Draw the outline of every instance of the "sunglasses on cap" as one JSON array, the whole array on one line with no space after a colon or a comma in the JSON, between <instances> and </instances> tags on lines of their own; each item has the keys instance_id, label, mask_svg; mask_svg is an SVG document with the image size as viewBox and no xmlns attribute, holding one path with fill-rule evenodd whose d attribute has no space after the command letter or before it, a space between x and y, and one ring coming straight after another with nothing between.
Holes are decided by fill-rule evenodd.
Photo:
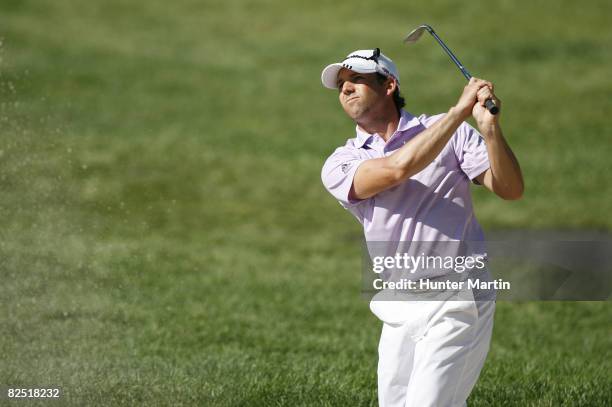
<instances>
[{"instance_id":1,"label":"sunglasses on cap","mask_svg":"<svg viewBox=\"0 0 612 407\"><path fill-rule=\"evenodd\" d=\"M380 55L381 52L379 48L374 48L372 56L368 57L361 56L356 54L350 55L343 60L343 62L349 59L357 58L367 60L373 60L374 62L378 64L378 59Z\"/></svg>"}]
</instances>

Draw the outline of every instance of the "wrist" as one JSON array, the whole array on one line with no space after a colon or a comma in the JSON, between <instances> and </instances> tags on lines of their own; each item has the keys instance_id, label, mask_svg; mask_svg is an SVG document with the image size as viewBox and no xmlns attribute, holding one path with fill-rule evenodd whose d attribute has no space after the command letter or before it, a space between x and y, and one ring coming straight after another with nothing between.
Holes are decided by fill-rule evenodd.
<instances>
[{"instance_id":1,"label":"wrist","mask_svg":"<svg viewBox=\"0 0 612 407\"><path fill-rule=\"evenodd\" d=\"M464 121L470 116L470 112L466 113L462 109L457 106L452 106L447 113L447 116L453 120L460 124L460 123Z\"/></svg>"},{"instance_id":2,"label":"wrist","mask_svg":"<svg viewBox=\"0 0 612 407\"><path fill-rule=\"evenodd\" d=\"M498 134L502 134L501 133L499 124L496 119L495 121L486 121L478 122L477 124L480 132L485 138L494 137Z\"/></svg>"}]
</instances>

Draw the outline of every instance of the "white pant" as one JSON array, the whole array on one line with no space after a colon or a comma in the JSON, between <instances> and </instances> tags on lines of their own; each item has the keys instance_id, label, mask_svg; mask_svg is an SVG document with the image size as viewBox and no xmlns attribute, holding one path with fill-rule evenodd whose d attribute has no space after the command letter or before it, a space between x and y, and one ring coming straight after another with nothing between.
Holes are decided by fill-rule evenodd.
<instances>
[{"instance_id":1,"label":"white pant","mask_svg":"<svg viewBox=\"0 0 612 407\"><path fill-rule=\"evenodd\" d=\"M379 403L380 407L445 407L466 406L466 401L478 378L488 352L492 332L495 301L416 301L405 305L404 310L410 310L407 320L396 323L384 323L379 345L378 383Z\"/></svg>"}]
</instances>

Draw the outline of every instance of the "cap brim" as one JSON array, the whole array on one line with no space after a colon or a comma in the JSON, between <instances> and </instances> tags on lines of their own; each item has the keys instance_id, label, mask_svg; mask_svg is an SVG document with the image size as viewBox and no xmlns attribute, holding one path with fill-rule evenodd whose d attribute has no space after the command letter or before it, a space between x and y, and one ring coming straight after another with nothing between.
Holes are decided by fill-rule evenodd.
<instances>
[{"instance_id":1,"label":"cap brim","mask_svg":"<svg viewBox=\"0 0 612 407\"><path fill-rule=\"evenodd\" d=\"M327 66L323 69L321 76L321 80L324 87L331 89L337 89L337 79L339 71L343 68L342 64L338 63L334 63Z\"/></svg>"},{"instance_id":2,"label":"cap brim","mask_svg":"<svg viewBox=\"0 0 612 407\"><path fill-rule=\"evenodd\" d=\"M373 73L377 72L376 65L368 66L367 63L371 61L364 62L360 60L352 59L351 60L347 60L343 63L337 63L331 64L324 68L321 75L322 82L325 87L331 89L337 89L338 74L340 70L344 68L359 73Z\"/></svg>"}]
</instances>

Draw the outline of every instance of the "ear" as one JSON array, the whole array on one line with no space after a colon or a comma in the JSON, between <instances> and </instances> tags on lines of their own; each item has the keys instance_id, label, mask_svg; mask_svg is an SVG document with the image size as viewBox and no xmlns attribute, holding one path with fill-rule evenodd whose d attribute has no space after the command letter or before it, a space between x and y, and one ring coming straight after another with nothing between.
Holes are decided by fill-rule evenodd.
<instances>
[{"instance_id":1,"label":"ear","mask_svg":"<svg viewBox=\"0 0 612 407\"><path fill-rule=\"evenodd\" d=\"M386 82L385 85L386 94L388 95L392 95L395 91L397 88L397 84L396 80L390 77L388 77Z\"/></svg>"}]
</instances>

